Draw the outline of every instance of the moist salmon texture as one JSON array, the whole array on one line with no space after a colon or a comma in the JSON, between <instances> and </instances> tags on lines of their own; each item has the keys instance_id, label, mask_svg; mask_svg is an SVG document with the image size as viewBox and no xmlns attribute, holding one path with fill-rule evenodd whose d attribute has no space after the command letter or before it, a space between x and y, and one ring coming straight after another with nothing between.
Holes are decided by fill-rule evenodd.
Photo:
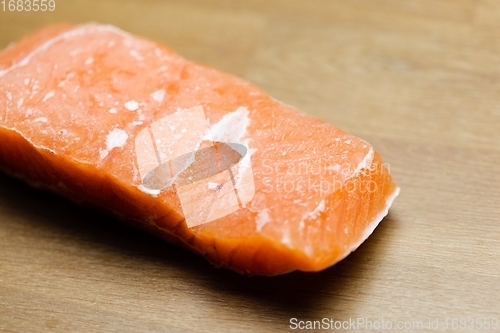
<instances>
[{"instance_id":1,"label":"moist salmon texture","mask_svg":"<svg viewBox=\"0 0 500 333\"><path fill-rule=\"evenodd\" d=\"M129 223L147 230L203 256L215 265L250 274L275 275L297 270L318 271L333 265L358 247L382 220L399 191L379 155L370 144L327 123L276 101L260 89L243 80L188 61L162 45L130 34L108 25L85 24L50 26L23 38L0 53L0 164L2 169L23 179L32 185L50 189L79 203L111 212Z\"/></svg>"}]
</instances>

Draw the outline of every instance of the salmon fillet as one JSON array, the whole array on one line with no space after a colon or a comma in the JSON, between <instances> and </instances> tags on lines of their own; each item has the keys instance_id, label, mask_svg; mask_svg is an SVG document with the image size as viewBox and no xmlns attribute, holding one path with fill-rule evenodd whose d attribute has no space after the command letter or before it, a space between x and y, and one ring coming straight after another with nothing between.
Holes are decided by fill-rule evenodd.
<instances>
[{"instance_id":1,"label":"salmon fillet","mask_svg":"<svg viewBox=\"0 0 500 333\"><path fill-rule=\"evenodd\" d=\"M33 185L50 189L74 201L113 213L126 222L154 233L174 244L182 246L204 257L217 266L255 275L276 275L296 270L319 271L336 263L358 247L381 221L399 192L380 156L370 144L327 123L277 101L255 86L238 78L186 60L163 45L135 36L108 25L85 24L50 26L24 38L0 53L0 165L5 171L21 178Z\"/></svg>"}]
</instances>

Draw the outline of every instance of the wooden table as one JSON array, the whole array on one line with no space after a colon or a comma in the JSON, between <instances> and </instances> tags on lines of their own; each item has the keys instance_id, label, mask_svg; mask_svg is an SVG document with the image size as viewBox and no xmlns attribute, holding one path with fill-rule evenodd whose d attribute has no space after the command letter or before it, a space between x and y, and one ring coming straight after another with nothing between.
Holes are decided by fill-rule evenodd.
<instances>
[{"instance_id":1,"label":"wooden table","mask_svg":"<svg viewBox=\"0 0 500 333\"><path fill-rule=\"evenodd\" d=\"M0 176L0 331L34 332L143 331L182 332L283 332L295 327L293 320L336 320L356 323L346 328L386 328L404 325L417 331L442 331L468 324L466 331L481 331L478 324L500 320L500 2L495 0L297 0L212 0L84 1L56 0L55 12L0 12L0 48L47 23L63 21L76 22L96 21L113 24L129 31L168 44L184 56L251 80L279 99L341 127L373 143L385 159L402 191L388 216L364 245L342 262L324 272L309 274L297 272L273 278L247 277L210 267L204 260L94 212L87 211L50 194L33 190L8 176Z\"/></svg>"}]
</instances>

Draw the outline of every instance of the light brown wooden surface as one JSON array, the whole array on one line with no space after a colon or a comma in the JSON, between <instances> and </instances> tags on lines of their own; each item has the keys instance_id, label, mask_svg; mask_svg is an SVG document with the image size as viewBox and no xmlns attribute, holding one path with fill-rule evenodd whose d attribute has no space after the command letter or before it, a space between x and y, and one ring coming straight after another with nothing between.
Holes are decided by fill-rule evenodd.
<instances>
[{"instance_id":1,"label":"light brown wooden surface","mask_svg":"<svg viewBox=\"0 0 500 333\"><path fill-rule=\"evenodd\" d=\"M126 30L165 43L188 58L243 77L259 85L276 98L326 120L373 143L390 166L391 173L402 190L389 215L358 250L336 266L316 274L295 273L273 278L247 277L210 267L204 260L97 213L87 211L50 194L38 192L6 176L0 175L0 331L32 332L145 331L174 332L281 332L290 330L290 319L310 320L367 318L375 322L390 321L395 329L399 321L438 321L440 332L461 318L500 319L500 2L495 0L309 0L261 0L83 1L55 0L58 8L52 13L24 13L0 12L0 48L50 22L98 22L114 24ZM462 331L480 331L477 324ZM419 331L432 331L426 325Z\"/></svg>"}]
</instances>

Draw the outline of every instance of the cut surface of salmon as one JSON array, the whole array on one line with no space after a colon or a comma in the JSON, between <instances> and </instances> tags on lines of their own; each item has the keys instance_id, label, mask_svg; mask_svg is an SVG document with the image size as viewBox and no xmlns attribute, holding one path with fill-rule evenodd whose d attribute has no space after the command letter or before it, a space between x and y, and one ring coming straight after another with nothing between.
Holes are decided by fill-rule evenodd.
<instances>
[{"instance_id":1,"label":"cut surface of salmon","mask_svg":"<svg viewBox=\"0 0 500 333\"><path fill-rule=\"evenodd\" d=\"M278 102L248 82L186 60L163 45L129 34L114 27L92 23L76 26L65 25L51 26L24 38L0 53L0 164L2 169L34 185L51 189L75 201L114 213L127 222L147 230L203 256L215 265L250 274L275 275L297 270L318 271L333 265L358 247L381 221L399 192L380 156L370 144L323 121Z\"/></svg>"}]
</instances>

